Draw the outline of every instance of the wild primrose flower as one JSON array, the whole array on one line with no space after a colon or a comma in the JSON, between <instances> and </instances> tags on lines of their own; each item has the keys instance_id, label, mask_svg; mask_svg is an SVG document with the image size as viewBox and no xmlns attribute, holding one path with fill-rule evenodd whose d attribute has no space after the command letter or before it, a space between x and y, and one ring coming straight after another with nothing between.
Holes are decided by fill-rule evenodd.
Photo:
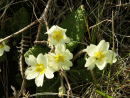
<instances>
[{"instance_id":1,"label":"wild primrose flower","mask_svg":"<svg viewBox=\"0 0 130 98\"><path fill-rule=\"evenodd\" d=\"M48 61L47 56L42 54L41 52L37 57L36 59L33 55L29 55L29 57L26 57L25 60L27 64L31 66L32 67L27 68L25 72L26 78L26 79L31 80L29 79L34 79L35 77L35 82L37 87L38 87L43 85L44 77L44 73L46 77L50 79L54 77L53 71L51 71L47 65L48 65Z\"/></svg>"},{"instance_id":2,"label":"wild primrose flower","mask_svg":"<svg viewBox=\"0 0 130 98\"><path fill-rule=\"evenodd\" d=\"M48 58L49 66L50 67L55 71L57 71L62 68L65 70L69 70L72 65L72 62L70 61L73 57L73 54L71 53L70 52L68 49L66 49L65 45L61 44L63 45L59 44L56 46L55 53L51 53L47 54Z\"/></svg>"},{"instance_id":3,"label":"wild primrose flower","mask_svg":"<svg viewBox=\"0 0 130 98\"><path fill-rule=\"evenodd\" d=\"M66 31L66 29L64 29L56 25L53 26L49 29L50 30L45 33L49 35L48 42L49 40L49 46L55 45L56 46L58 44L62 44L69 43L70 42L70 38L67 37L65 33Z\"/></svg>"},{"instance_id":4,"label":"wild primrose flower","mask_svg":"<svg viewBox=\"0 0 130 98\"><path fill-rule=\"evenodd\" d=\"M7 53L10 49L11 48L7 45L6 45L4 41L1 43L0 44L0 56L2 56L5 50ZM2 40L1 38L0 40Z\"/></svg>"},{"instance_id":5,"label":"wild primrose flower","mask_svg":"<svg viewBox=\"0 0 130 98\"><path fill-rule=\"evenodd\" d=\"M99 44L97 46L92 44L89 44L91 45L87 47L87 52L90 57L88 59L86 58L87 61L86 62L85 67L88 67L88 70L90 70L94 68L95 67L95 63L99 69L99 70L103 70L107 62L108 63L112 63L110 62L114 63L118 60L114 57L116 57L116 53L111 50L107 50L109 49L109 43L104 41L105 40L101 40Z\"/></svg>"}]
</instances>

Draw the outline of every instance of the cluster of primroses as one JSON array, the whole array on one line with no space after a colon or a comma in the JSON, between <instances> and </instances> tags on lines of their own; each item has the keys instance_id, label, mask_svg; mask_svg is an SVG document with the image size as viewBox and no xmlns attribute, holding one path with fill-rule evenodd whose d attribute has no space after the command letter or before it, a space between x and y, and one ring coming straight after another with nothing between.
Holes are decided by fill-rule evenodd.
<instances>
[{"instance_id":1,"label":"cluster of primroses","mask_svg":"<svg viewBox=\"0 0 130 98\"><path fill-rule=\"evenodd\" d=\"M66 36L65 31L66 33L66 29L61 28L61 27L53 25L46 33L47 35L48 33L48 38L49 46L55 48L55 50L52 54L51 52L46 54L44 54L40 53L36 59L33 55L29 55L29 57L25 57L25 60L26 62L30 67L27 68L25 72L26 78L26 79L30 80L35 78L35 82L37 87L42 86L43 84L44 79L44 75L48 78L50 79L54 77L54 72L61 70L59 69L66 70L70 70L70 66L71 68L73 64L72 63L70 60L73 58L73 54L67 49L66 48L66 44L64 43L68 43L70 42L70 38ZM101 70L103 70L106 64L109 63L115 63L117 59L114 57L116 57L116 53L111 50L109 50L109 43L104 41L105 40L101 40L97 46L92 44L89 45L91 46L87 46L86 51L89 56L89 58L86 58L86 62L85 67L88 67L88 70L92 70L95 66L96 65ZM0 45L0 55L1 57L5 49L5 51L9 51L10 47L4 44L6 43L2 42Z\"/></svg>"},{"instance_id":2,"label":"cluster of primroses","mask_svg":"<svg viewBox=\"0 0 130 98\"><path fill-rule=\"evenodd\" d=\"M70 61L73 57L73 55L67 48L66 50L66 46L65 43L69 43L70 41L70 39L66 36L65 31L66 33L66 29L63 29L57 26L52 26L46 34L48 34L48 38L49 46L52 47L54 46L55 49L54 53L52 53L44 54L44 56L41 52L37 57L36 59L33 55L29 55L29 57L26 57L25 60L28 65L31 65L31 67L27 68L25 72L26 78L27 79L29 80L35 78L35 82L37 86L38 87L43 85L44 77L44 75L48 78L50 79L54 77L54 74L52 74L56 71L59 71L61 69L65 70L69 70L72 65L72 62Z\"/></svg>"}]
</instances>

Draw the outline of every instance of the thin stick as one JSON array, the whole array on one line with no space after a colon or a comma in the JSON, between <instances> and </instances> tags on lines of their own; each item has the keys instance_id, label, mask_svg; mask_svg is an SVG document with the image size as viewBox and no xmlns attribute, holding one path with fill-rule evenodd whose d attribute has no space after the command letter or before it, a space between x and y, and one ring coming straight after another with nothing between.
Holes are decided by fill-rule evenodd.
<instances>
[{"instance_id":1,"label":"thin stick","mask_svg":"<svg viewBox=\"0 0 130 98\"><path fill-rule=\"evenodd\" d=\"M112 34L113 42L113 46L112 50L114 51L114 46L115 48L114 41L114 22L113 11L112 12ZM112 61L110 64L110 69L108 75L108 83L110 81L110 77L111 73ZM108 84L109 86L109 83Z\"/></svg>"},{"instance_id":2,"label":"thin stick","mask_svg":"<svg viewBox=\"0 0 130 98\"><path fill-rule=\"evenodd\" d=\"M8 62L6 58L6 70L5 68L6 72L6 75L5 73L6 79L5 77L6 81L6 85L5 83L6 87L6 97L8 97L8 90L9 92L8 87Z\"/></svg>"},{"instance_id":3,"label":"thin stick","mask_svg":"<svg viewBox=\"0 0 130 98\"><path fill-rule=\"evenodd\" d=\"M8 4L7 5L6 7L5 5L5 10L4 11L0 17L0 19L4 16L7 10L13 1L13 0Z\"/></svg>"},{"instance_id":4,"label":"thin stick","mask_svg":"<svg viewBox=\"0 0 130 98\"><path fill-rule=\"evenodd\" d=\"M129 6L130 4L130 3L127 3L123 4L119 4L115 6L120 6L118 7L123 6Z\"/></svg>"},{"instance_id":5,"label":"thin stick","mask_svg":"<svg viewBox=\"0 0 130 98\"><path fill-rule=\"evenodd\" d=\"M20 69L23 80L21 88L18 96L22 95L20 94L24 95L25 93L25 88L26 80L25 75L23 71L24 70L23 65L24 64L23 59L23 45L24 43L23 42L24 38L23 40L24 37L22 32L22 34L21 47L21 54L19 62Z\"/></svg>"},{"instance_id":6,"label":"thin stick","mask_svg":"<svg viewBox=\"0 0 130 98\"><path fill-rule=\"evenodd\" d=\"M113 51L115 46L114 43L114 22L113 11L112 12L112 29L113 41Z\"/></svg>"},{"instance_id":7,"label":"thin stick","mask_svg":"<svg viewBox=\"0 0 130 98\"><path fill-rule=\"evenodd\" d=\"M46 25L47 29L48 32L49 28L47 20L47 14L52 1L53 0L49 0L45 9L41 17L40 18L42 22L43 18Z\"/></svg>"},{"instance_id":8,"label":"thin stick","mask_svg":"<svg viewBox=\"0 0 130 98\"><path fill-rule=\"evenodd\" d=\"M43 19L46 25L47 30L48 32L49 28L47 20L47 14L52 1L53 0L49 0L44 11L43 12L43 13L40 18L40 23L38 28L38 32L36 38L35 42L36 41L38 41L40 33L42 27L43 21Z\"/></svg>"},{"instance_id":9,"label":"thin stick","mask_svg":"<svg viewBox=\"0 0 130 98\"><path fill-rule=\"evenodd\" d=\"M80 51L73 57L72 61L73 63L75 59L80 55L85 52L86 52L86 49L84 49Z\"/></svg>"},{"instance_id":10,"label":"thin stick","mask_svg":"<svg viewBox=\"0 0 130 98\"><path fill-rule=\"evenodd\" d=\"M112 22L112 20L107 19L105 20L104 20L88 28L91 29L93 28L106 21L108 21Z\"/></svg>"},{"instance_id":11,"label":"thin stick","mask_svg":"<svg viewBox=\"0 0 130 98\"><path fill-rule=\"evenodd\" d=\"M71 87L68 80L66 76L63 72L63 70L61 71L62 77L63 75L67 83L68 87L68 97L66 98L69 98L70 90L71 92Z\"/></svg>"},{"instance_id":12,"label":"thin stick","mask_svg":"<svg viewBox=\"0 0 130 98\"><path fill-rule=\"evenodd\" d=\"M37 96L46 95L58 95L58 93L48 92L44 92L42 93L38 93L30 95L29 97ZM69 95L70 97L79 98L80 98L80 97ZM69 96L67 94L63 94L65 96Z\"/></svg>"},{"instance_id":13,"label":"thin stick","mask_svg":"<svg viewBox=\"0 0 130 98\"><path fill-rule=\"evenodd\" d=\"M97 83L96 78L94 74L93 70L90 70L90 72L92 76L93 80L95 84L96 89L97 87Z\"/></svg>"}]
</instances>

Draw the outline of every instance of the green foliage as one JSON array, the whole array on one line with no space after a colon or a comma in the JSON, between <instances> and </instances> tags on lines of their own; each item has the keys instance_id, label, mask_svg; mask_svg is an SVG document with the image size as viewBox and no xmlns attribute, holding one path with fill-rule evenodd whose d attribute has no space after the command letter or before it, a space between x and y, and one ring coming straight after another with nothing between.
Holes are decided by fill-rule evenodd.
<instances>
[{"instance_id":1,"label":"green foliage","mask_svg":"<svg viewBox=\"0 0 130 98\"><path fill-rule=\"evenodd\" d=\"M78 87L72 91L76 91L79 92L83 89L82 86L78 86L84 83L87 84L85 83L93 82L92 76L89 69L88 71L86 67L85 69L85 66L84 66L86 62L85 58L81 57L75 61L77 62L75 63L74 63L72 68L70 69L72 70L67 71L67 78L68 78L70 83L72 83L71 87L73 88ZM97 80L101 77L102 73L102 70L99 70L95 65L95 68L93 69L95 76Z\"/></svg>"},{"instance_id":2,"label":"green foliage","mask_svg":"<svg viewBox=\"0 0 130 98\"><path fill-rule=\"evenodd\" d=\"M35 46L37 45L33 46L34 47L30 48L29 49L24 55L24 57L28 57L30 55L34 55L36 57L39 55L37 54L43 53L44 54L48 52L49 52L49 48L45 47L44 48L40 46Z\"/></svg>"},{"instance_id":3,"label":"green foliage","mask_svg":"<svg viewBox=\"0 0 130 98\"><path fill-rule=\"evenodd\" d=\"M85 20L85 16L87 15L85 9L84 10L83 5L69 15L66 20L61 23L61 27L67 29L67 33L66 31L67 36L71 39L71 43L67 44L67 47L71 48L72 51L78 44L76 43L78 42L82 42L84 38L84 32L86 31L85 28L86 27Z\"/></svg>"},{"instance_id":4,"label":"green foliage","mask_svg":"<svg viewBox=\"0 0 130 98\"><path fill-rule=\"evenodd\" d=\"M2 57L1 55L0 58L0 62L4 61L7 57L6 54L7 53L3 53Z\"/></svg>"},{"instance_id":5,"label":"green foliage","mask_svg":"<svg viewBox=\"0 0 130 98\"><path fill-rule=\"evenodd\" d=\"M44 23L41 29L40 36L39 34L39 39L40 41L45 40L47 40L48 36L48 34L44 34L47 32L45 24Z\"/></svg>"},{"instance_id":6,"label":"green foliage","mask_svg":"<svg viewBox=\"0 0 130 98\"><path fill-rule=\"evenodd\" d=\"M112 98L112 97L106 94L105 93L98 90L95 90L96 92L106 98Z\"/></svg>"},{"instance_id":7,"label":"green foliage","mask_svg":"<svg viewBox=\"0 0 130 98\"><path fill-rule=\"evenodd\" d=\"M18 11L14 13L12 22L11 26L12 24L12 32L14 33L27 26L30 22L30 18L28 12L25 7L21 7ZM19 35L14 36L14 38L16 42L21 40L21 34L17 34ZM28 35L29 33L29 29L23 32L25 34L23 35Z\"/></svg>"},{"instance_id":8,"label":"green foliage","mask_svg":"<svg viewBox=\"0 0 130 98\"><path fill-rule=\"evenodd\" d=\"M21 74L19 73L17 73L15 77L16 81L19 85L21 85L23 80ZM25 87L27 88L31 86L35 85L35 83L34 79L32 80L26 80L26 84Z\"/></svg>"},{"instance_id":9,"label":"green foliage","mask_svg":"<svg viewBox=\"0 0 130 98\"><path fill-rule=\"evenodd\" d=\"M66 45L67 50L68 48L70 52L74 52L73 51L76 47L78 44L78 42L74 41L71 42ZM73 48L72 49L72 47L73 47Z\"/></svg>"},{"instance_id":10,"label":"green foliage","mask_svg":"<svg viewBox=\"0 0 130 98\"><path fill-rule=\"evenodd\" d=\"M67 72L67 76L70 82L70 83L74 84L70 86L73 88L74 88L78 86L79 86L79 82L82 83L84 82L87 83L92 81L92 77L91 76L90 71L86 70L88 69L84 67L84 65L86 61L84 58L79 58L81 59L76 60L76 64L78 65L73 65L73 68L70 68L72 69ZM76 89L73 90L76 91L80 92L82 88L82 87L83 86L79 87Z\"/></svg>"}]
</instances>

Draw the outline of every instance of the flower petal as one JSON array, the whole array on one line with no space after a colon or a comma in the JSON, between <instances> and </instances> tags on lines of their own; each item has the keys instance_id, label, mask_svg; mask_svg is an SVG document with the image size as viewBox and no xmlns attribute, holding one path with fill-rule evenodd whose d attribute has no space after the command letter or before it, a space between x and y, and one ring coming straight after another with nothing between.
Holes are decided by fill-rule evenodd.
<instances>
[{"instance_id":1,"label":"flower petal","mask_svg":"<svg viewBox=\"0 0 130 98\"><path fill-rule=\"evenodd\" d=\"M64 29L56 25L52 26L45 34L48 34L49 36L48 40L49 42L49 46L53 45L57 46L56 45L60 44L64 44L70 42L70 40L65 34L65 33L67 30L68 29ZM58 37L57 35L58 33Z\"/></svg>"},{"instance_id":2,"label":"flower petal","mask_svg":"<svg viewBox=\"0 0 130 98\"><path fill-rule=\"evenodd\" d=\"M4 50L8 52L9 50L10 52L10 47L7 45L5 45Z\"/></svg>"},{"instance_id":3,"label":"flower petal","mask_svg":"<svg viewBox=\"0 0 130 98\"><path fill-rule=\"evenodd\" d=\"M57 43L57 41L52 38L54 37L49 37L48 42L49 40L49 46L56 45Z\"/></svg>"},{"instance_id":4,"label":"flower petal","mask_svg":"<svg viewBox=\"0 0 130 98\"><path fill-rule=\"evenodd\" d=\"M74 66L73 65L71 61L67 61L67 60L62 64L62 68L65 70L70 70L70 67Z\"/></svg>"},{"instance_id":5,"label":"flower petal","mask_svg":"<svg viewBox=\"0 0 130 98\"><path fill-rule=\"evenodd\" d=\"M95 52L99 51L98 50L97 46L92 44L89 45L91 46L87 46L87 52L89 56L93 56L94 57L95 56Z\"/></svg>"},{"instance_id":6,"label":"flower petal","mask_svg":"<svg viewBox=\"0 0 130 98\"><path fill-rule=\"evenodd\" d=\"M89 67L86 69L90 70L94 68L95 66L95 64L96 62L94 57L89 57L86 62L85 67Z\"/></svg>"},{"instance_id":7,"label":"flower petal","mask_svg":"<svg viewBox=\"0 0 130 98\"><path fill-rule=\"evenodd\" d=\"M65 43L69 43L70 42L70 38L65 35L64 34L64 39Z\"/></svg>"},{"instance_id":8,"label":"flower petal","mask_svg":"<svg viewBox=\"0 0 130 98\"><path fill-rule=\"evenodd\" d=\"M55 30L56 32L56 28L57 28L54 24L45 34L49 34L52 35Z\"/></svg>"},{"instance_id":9,"label":"flower petal","mask_svg":"<svg viewBox=\"0 0 130 98\"><path fill-rule=\"evenodd\" d=\"M40 74L35 78L35 82L37 87L41 86L42 87L44 79L44 72L42 75Z\"/></svg>"},{"instance_id":10,"label":"flower petal","mask_svg":"<svg viewBox=\"0 0 130 98\"><path fill-rule=\"evenodd\" d=\"M32 55L29 55L29 57L25 57L25 62L29 65L33 66L34 68L36 66L37 62L36 58Z\"/></svg>"},{"instance_id":11,"label":"flower petal","mask_svg":"<svg viewBox=\"0 0 130 98\"><path fill-rule=\"evenodd\" d=\"M107 52L108 52L109 44L109 42L105 42L105 40L101 40L97 46L98 50L103 52L103 54Z\"/></svg>"},{"instance_id":12,"label":"flower petal","mask_svg":"<svg viewBox=\"0 0 130 98\"><path fill-rule=\"evenodd\" d=\"M107 62L106 63L106 59L105 57L102 61L98 61L97 59L96 64L99 69L99 70L103 70Z\"/></svg>"},{"instance_id":13,"label":"flower petal","mask_svg":"<svg viewBox=\"0 0 130 98\"><path fill-rule=\"evenodd\" d=\"M0 56L2 56L4 52L4 49L0 49Z\"/></svg>"},{"instance_id":14,"label":"flower petal","mask_svg":"<svg viewBox=\"0 0 130 98\"><path fill-rule=\"evenodd\" d=\"M61 53L65 51L66 46L62 44L58 44L56 47L55 52L57 54Z\"/></svg>"},{"instance_id":15,"label":"flower petal","mask_svg":"<svg viewBox=\"0 0 130 98\"><path fill-rule=\"evenodd\" d=\"M31 80L29 79L33 79L39 74L36 72L35 71L32 67L29 68L27 68L25 72L26 78L26 79Z\"/></svg>"},{"instance_id":16,"label":"flower petal","mask_svg":"<svg viewBox=\"0 0 130 98\"><path fill-rule=\"evenodd\" d=\"M49 79L53 78L54 76L53 72L47 68L45 74L45 76Z\"/></svg>"},{"instance_id":17,"label":"flower petal","mask_svg":"<svg viewBox=\"0 0 130 98\"><path fill-rule=\"evenodd\" d=\"M67 66L72 67L73 65L71 61L65 60L64 64L63 62L62 65L63 66Z\"/></svg>"},{"instance_id":18,"label":"flower petal","mask_svg":"<svg viewBox=\"0 0 130 98\"><path fill-rule=\"evenodd\" d=\"M70 52L67 48L64 52L61 53L64 55L65 55L65 59L67 60L71 60L73 58L73 54L71 53Z\"/></svg>"},{"instance_id":19,"label":"flower petal","mask_svg":"<svg viewBox=\"0 0 130 98\"><path fill-rule=\"evenodd\" d=\"M64 34L66 34L64 33L68 30L66 29L64 29L56 25L57 31L61 30L63 35Z\"/></svg>"},{"instance_id":20,"label":"flower petal","mask_svg":"<svg viewBox=\"0 0 130 98\"><path fill-rule=\"evenodd\" d=\"M38 64L43 64L46 69L47 66L47 61L48 63L47 56L42 54L41 52L37 57L37 60Z\"/></svg>"},{"instance_id":21,"label":"flower petal","mask_svg":"<svg viewBox=\"0 0 130 98\"><path fill-rule=\"evenodd\" d=\"M53 69L53 71L58 71L61 67L61 63L56 63L55 61L53 62L49 62L49 67Z\"/></svg>"},{"instance_id":22,"label":"flower petal","mask_svg":"<svg viewBox=\"0 0 130 98\"><path fill-rule=\"evenodd\" d=\"M48 62L53 62L54 61L54 57L57 56L53 53L48 53L50 54L46 54L47 58L48 58Z\"/></svg>"},{"instance_id":23,"label":"flower petal","mask_svg":"<svg viewBox=\"0 0 130 98\"><path fill-rule=\"evenodd\" d=\"M118 60L115 58L117 55L116 53L111 50L109 50L105 55L107 58L107 63L112 63L110 62L114 63Z\"/></svg>"}]
</instances>

